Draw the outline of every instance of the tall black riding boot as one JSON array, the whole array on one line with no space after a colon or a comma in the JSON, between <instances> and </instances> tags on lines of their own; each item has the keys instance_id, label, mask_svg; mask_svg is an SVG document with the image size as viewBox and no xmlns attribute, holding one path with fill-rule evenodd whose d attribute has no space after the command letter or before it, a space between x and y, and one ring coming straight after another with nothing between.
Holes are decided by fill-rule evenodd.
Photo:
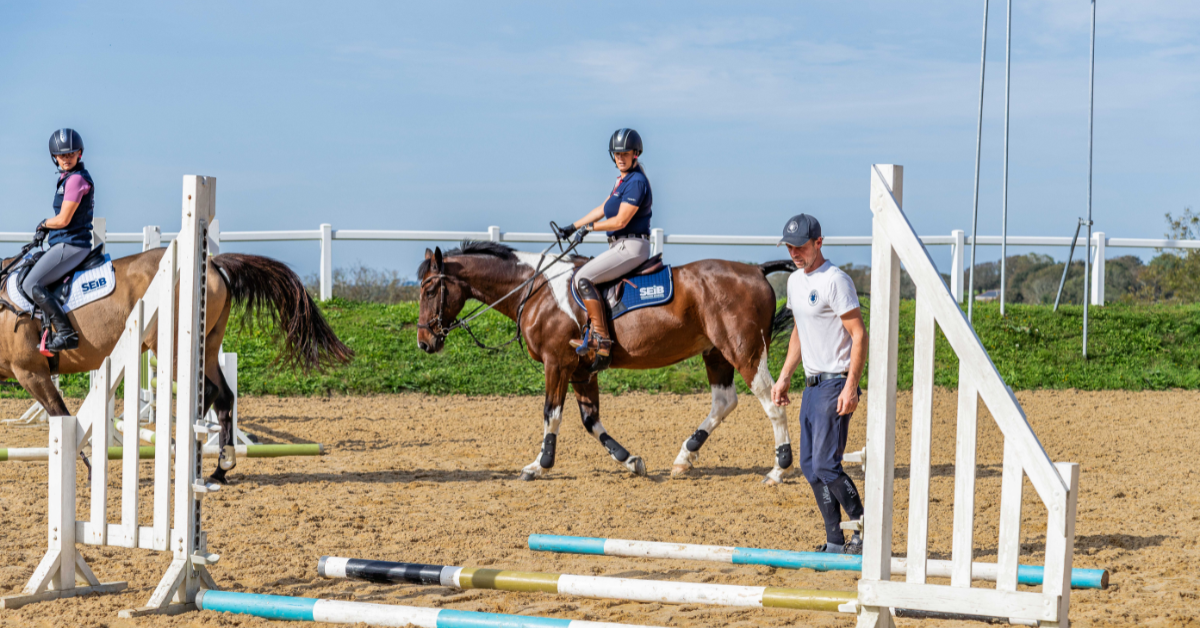
<instances>
[{"instance_id":1,"label":"tall black riding boot","mask_svg":"<svg viewBox=\"0 0 1200 628\"><path fill-rule=\"evenodd\" d=\"M30 297L54 326L55 332L52 336L44 335L39 349L42 354L49 357L61 351L76 349L79 345L79 337L62 307L41 285L36 285L30 292Z\"/></svg>"},{"instance_id":2,"label":"tall black riding boot","mask_svg":"<svg viewBox=\"0 0 1200 628\"><path fill-rule=\"evenodd\" d=\"M586 279L577 279L577 287L590 321L591 333L595 340L596 353L591 369L594 373L607 369L611 361L611 341L603 302L592 282ZM572 345L582 346L582 342L572 341Z\"/></svg>"}]
</instances>

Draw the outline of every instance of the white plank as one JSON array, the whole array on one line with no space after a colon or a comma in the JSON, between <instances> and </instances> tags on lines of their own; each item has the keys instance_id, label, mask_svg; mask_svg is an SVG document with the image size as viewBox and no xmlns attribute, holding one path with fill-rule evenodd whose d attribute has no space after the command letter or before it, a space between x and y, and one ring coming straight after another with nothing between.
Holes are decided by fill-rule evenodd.
<instances>
[{"instance_id":1,"label":"white plank","mask_svg":"<svg viewBox=\"0 0 1200 628\"><path fill-rule=\"evenodd\" d=\"M48 478L49 482L48 511L48 547L51 553L57 553L57 561L49 582L52 589L66 589L74 587L74 567L76 560L75 531L74 522L76 514L76 459L78 455L75 433L78 428L76 416L50 417L50 425ZM36 593L43 589L29 590L34 583L32 578L24 593ZM104 464L106 458L102 456L99 464Z\"/></svg>"},{"instance_id":2,"label":"white plank","mask_svg":"<svg viewBox=\"0 0 1200 628\"><path fill-rule=\"evenodd\" d=\"M122 513L120 532L117 540L110 538L110 544L136 549L138 543L139 467L140 461L138 454L140 443L138 424L138 411L140 407L140 390L144 303L140 299L135 303L127 320L125 335L131 342L126 343L123 359L124 402L126 425L123 435Z\"/></svg>"},{"instance_id":3,"label":"white plank","mask_svg":"<svg viewBox=\"0 0 1200 628\"><path fill-rule=\"evenodd\" d=\"M963 588L940 585L869 581L864 579L859 581L859 603L864 606L873 606L978 615L1028 620L1053 621L1058 617L1058 597L1035 592L1015 592L976 588Z\"/></svg>"},{"instance_id":4,"label":"white plank","mask_svg":"<svg viewBox=\"0 0 1200 628\"><path fill-rule=\"evenodd\" d=\"M973 527L975 496L978 398L973 381L966 371L960 369L958 398L957 443L956 449L952 554L953 571L951 577L953 587L970 587L973 556Z\"/></svg>"},{"instance_id":5,"label":"white plank","mask_svg":"<svg viewBox=\"0 0 1200 628\"><path fill-rule=\"evenodd\" d=\"M199 410L203 372L205 285L207 264L206 247L206 225L214 218L216 178L189 175L184 177L183 206L183 227L178 238L179 299L176 416L175 497L174 525L177 532L172 535L171 547L175 556L171 569L175 569L178 563L189 564L190 556L197 550L199 531L199 503L193 492L193 485L199 479L200 443L195 436L194 425L201 417ZM178 580L171 570L161 582L152 599L152 605L160 601L164 586L172 591L175 602L192 602L200 583L192 570L184 569Z\"/></svg>"},{"instance_id":6,"label":"white plank","mask_svg":"<svg viewBox=\"0 0 1200 628\"><path fill-rule=\"evenodd\" d=\"M108 470L107 449L112 418L108 401L108 395L111 388L111 358L105 358L100 368L96 371L92 387L87 399L95 397L101 400L97 408L100 414L94 416L92 423L92 455L91 512L90 523L82 542L94 545L107 545L107 498Z\"/></svg>"},{"instance_id":7,"label":"white plank","mask_svg":"<svg viewBox=\"0 0 1200 628\"><path fill-rule=\"evenodd\" d=\"M1022 515L1022 492L1024 475L1012 446L1006 442L1004 446L997 559L997 589L1012 591L1017 590L1019 556L1021 552L1020 539L1020 530Z\"/></svg>"},{"instance_id":8,"label":"white plank","mask_svg":"<svg viewBox=\"0 0 1200 628\"><path fill-rule=\"evenodd\" d=\"M936 328L932 312L918 295L915 318L912 435L910 463L910 480L909 519L906 581L912 583L923 583L926 579L928 548L929 487L930 482L933 381Z\"/></svg>"},{"instance_id":9,"label":"white plank","mask_svg":"<svg viewBox=\"0 0 1200 628\"><path fill-rule=\"evenodd\" d=\"M1068 498L1060 509L1052 509L1049 513L1049 519L1054 525L1048 524L1046 539L1046 561L1043 579L1043 594L1060 596L1060 612L1058 626L1064 628L1068 625L1068 611L1071 588L1070 584L1073 565L1073 552L1079 480L1079 465L1075 463L1056 463L1055 468L1069 487ZM1060 526L1064 530L1059 532Z\"/></svg>"},{"instance_id":10,"label":"white plank","mask_svg":"<svg viewBox=\"0 0 1200 628\"><path fill-rule=\"evenodd\" d=\"M157 345L155 351L157 359L156 424L156 445L154 463L153 511L154 549L164 551L169 549L171 521L170 463L171 421L173 398L171 389L173 379L175 324L174 308L175 296L177 243L172 240L161 259L158 273L154 281L160 305L157 323Z\"/></svg>"},{"instance_id":11,"label":"white plank","mask_svg":"<svg viewBox=\"0 0 1200 628\"><path fill-rule=\"evenodd\" d=\"M885 224L877 219L873 222L872 278L869 359L873 369L869 382L865 477L863 493L865 510L862 579L888 580L891 576L893 493L895 435L895 400L898 345L899 291L899 261L891 247L889 234ZM903 170L901 166L879 166L872 169L871 190L872 211L883 209L880 200L884 195L891 200L893 189L898 199L902 188Z\"/></svg>"}]
</instances>

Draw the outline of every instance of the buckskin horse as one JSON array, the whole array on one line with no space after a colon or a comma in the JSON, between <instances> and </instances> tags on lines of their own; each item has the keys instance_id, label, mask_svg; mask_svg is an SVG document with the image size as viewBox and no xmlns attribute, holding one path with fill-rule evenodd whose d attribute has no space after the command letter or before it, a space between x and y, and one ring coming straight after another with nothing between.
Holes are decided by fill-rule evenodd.
<instances>
[{"instance_id":1,"label":"buckskin horse","mask_svg":"<svg viewBox=\"0 0 1200 628\"><path fill-rule=\"evenodd\" d=\"M760 266L710 259L673 267L674 297L668 304L633 311L615 320L611 328L614 342L611 367L627 369L653 369L671 365L699 354L704 360L712 393L712 409L693 435L684 442L671 470L673 475L685 473L697 463L701 446L739 403L733 377L738 372L760 402L771 423L776 443L774 467L763 480L767 484L779 484L793 460L785 411L771 401L772 377L768 368L768 351L774 333L789 322L785 314L776 315L774 293L765 275L780 270L795 270L790 261L769 262ZM577 256L561 261L490 242L464 241L459 249L428 251L416 274L421 283L418 329L418 347L429 354L442 350L447 332L462 324L456 319L469 298L485 303L514 321L531 357L544 365L546 388L543 418L544 434L539 456L520 473L523 481L539 478L555 465L556 445L568 383L574 388L584 427L621 464L636 475L646 475L645 462L618 443L602 425L599 413L599 386L597 376L568 343L580 335L585 315L568 294L573 271L587 259ZM545 271L528 285L528 298L502 298L534 276L538 267Z\"/></svg>"},{"instance_id":2,"label":"buckskin horse","mask_svg":"<svg viewBox=\"0 0 1200 628\"><path fill-rule=\"evenodd\" d=\"M345 363L352 358L354 352L342 343L325 321L297 275L281 262L261 256L240 254L222 254L208 259L206 274L205 386L203 391L205 408L214 407L220 426L221 455L211 479L225 484L227 471L237 464L235 459L226 459L233 454L232 416L233 395L219 369L218 356L233 303L244 305L248 314L264 314L275 322L275 330L283 336L279 361L283 366L319 369L332 362ZM7 303L0 315L0 378L15 379L52 417L70 414L51 378L53 374L83 373L99 368L116 346L135 303L144 295L158 269L165 248L160 248L113 260L116 286L112 294L68 313L80 336L80 346L49 359L38 352L40 325ZM144 342L144 350L157 347L156 328ZM105 453L94 454L103 464Z\"/></svg>"}]
</instances>

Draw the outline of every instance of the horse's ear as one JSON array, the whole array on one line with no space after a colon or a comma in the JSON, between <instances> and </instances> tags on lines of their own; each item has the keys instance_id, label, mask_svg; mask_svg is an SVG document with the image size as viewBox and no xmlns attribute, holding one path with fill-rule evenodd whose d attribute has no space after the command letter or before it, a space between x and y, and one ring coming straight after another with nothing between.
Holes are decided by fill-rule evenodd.
<instances>
[{"instance_id":1,"label":"horse's ear","mask_svg":"<svg viewBox=\"0 0 1200 628\"><path fill-rule=\"evenodd\" d=\"M433 255L434 263L437 268L440 269L443 267L443 255L439 247L435 247Z\"/></svg>"},{"instance_id":2,"label":"horse's ear","mask_svg":"<svg viewBox=\"0 0 1200 628\"><path fill-rule=\"evenodd\" d=\"M432 259L433 257L433 251L427 248L425 252L425 256L424 259L428 261Z\"/></svg>"}]
</instances>

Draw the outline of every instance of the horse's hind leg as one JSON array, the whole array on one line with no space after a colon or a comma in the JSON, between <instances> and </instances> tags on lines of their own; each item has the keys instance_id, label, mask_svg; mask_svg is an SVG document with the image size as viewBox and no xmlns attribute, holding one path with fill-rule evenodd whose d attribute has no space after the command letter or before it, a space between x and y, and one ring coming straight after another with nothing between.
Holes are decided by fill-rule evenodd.
<instances>
[{"instance_id":1,"label":"horse's hind leg","mask_svg":"<svg viewBox=\"0 0 1200 628\"><path fill-rule=\"evenodd\" d=\"M599 409L599 393L598 378L593 374L576 372L577 376L588 377L585 381L572 383L579 407L584 428L602 444L615 461L620 463L631 472L640 476L646 476L646 465L641 457L632 455L611 436L607 432L600 420Z\"/></svg>"},{"instance_id":2,"label":"horse's hind leg","mask_svg":"<svg viewBox=\"0 0 1200 628\"><path fill-rule=\"evenodd\" d=\"M765 345L755 368L743 367L739 368L743 378L758 399L772 424L776 446L775 453L776 460L774 468L764 478L763 483L769 486L781 484L785 474L792 465L793 459L785 409L773 402L771 392L774 382L768 366L768 352Z\"/></svg>"},{"instance_id":3,"label":"horse's hind leg","mask_svg":"<svg viewBox=\"0 0 1200 628\"><path fill-rule=\"evenodd\" d=\"M216 469L209 479L223 484L227 484L226 473L236 467L235 438L232 414L234 399L232 391L228 385L219 367L216 371L216 383L207 375L205 381L205 390L206 412L210 405L215 411L220 425L219 445L220 451Z\"/></svg>"},{"instance_id":4,"label":"horse's hind leg","mask_svg":"<svg viewBox=\"0 0 1200 628\"><path fill-rule=\"evenodd\" d=\"M738 403L737 391L733 384L735 370L733 366L718 349L712 348L702 354L712 392L712 405L710 413L691 437L684 442L672 468L672 475L678 475L686 472L692 468L699 459L699 451L710 435L736 407Z\"/></svg>"}]
</instances>

